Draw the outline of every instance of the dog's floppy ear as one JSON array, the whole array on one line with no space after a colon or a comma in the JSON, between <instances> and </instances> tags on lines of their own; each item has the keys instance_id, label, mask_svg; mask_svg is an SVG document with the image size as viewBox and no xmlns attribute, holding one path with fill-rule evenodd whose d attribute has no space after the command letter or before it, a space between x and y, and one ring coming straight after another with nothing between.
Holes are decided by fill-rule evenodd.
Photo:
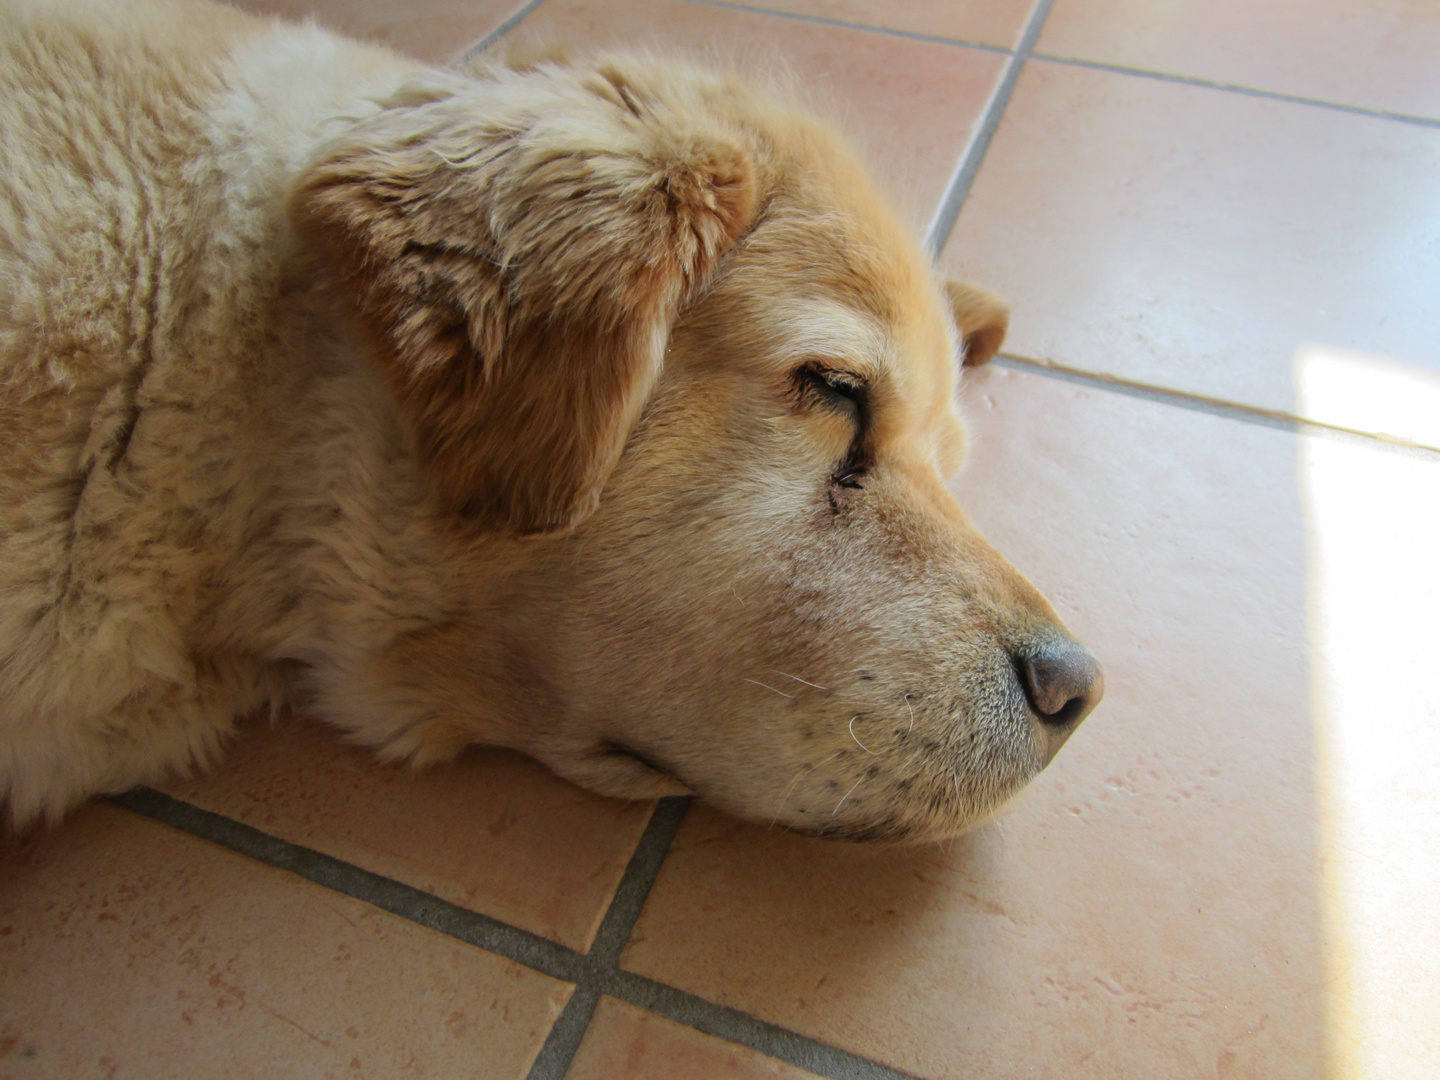
<instances>
[{"instance_id":1,"label":"dog's floppy ear","mask_svg":"<svg viewBox=\"0 0 1440 1080\"><path fill-rule=\"evenodd\" d=\"M976 366L989 361L1000 349L1008 329L1009 308L1007 303L991 291L979 285L950 278L946 280L945 286L956 324L966 344L964 366Z\"/></svg>"},{"instance_id":2,"label":"dog's floppy ear","mask_svg":"<svg viewBox=\"0 0 1440 1080\"><path fill-rule=\"evenodd\" d=\"M662 365L671 323L757 212L755 168L749 154L691 91L679 102L662 100L611 63L580 70L548 65L529 71L493 70L487 79L436 72L325 148L294 189L290 212L301 236L320 249L337 272L377 344L378 359L435 488L448 507L486 528L526 535L566 529L591 514Z\"/></svg>"}]
</instances>

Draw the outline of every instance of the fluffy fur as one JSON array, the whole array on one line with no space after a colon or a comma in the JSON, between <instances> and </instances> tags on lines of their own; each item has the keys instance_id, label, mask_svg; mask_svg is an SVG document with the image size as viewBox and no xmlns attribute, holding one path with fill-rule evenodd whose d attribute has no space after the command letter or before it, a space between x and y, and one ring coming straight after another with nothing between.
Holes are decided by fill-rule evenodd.
<instances>
[{"instance_id":1,"label":"fluffy fur","mask_svg":"<svg viewBox=\"0 0 1440 1080\"><path fill-rule=\"evenodd\" d=\"M1035 773L1098 697L1098 675L1036 591L980 538L944 486L964 447L952 397L964 333L971 363L989 357L1004 336L1005 306L977 287L940 282L834 134L754 93L741 78L638 57L508 56L437 70L324 33L201 4L4 1L0 27L0 788L15 824L57 818L78 801L212 761L240 715L291 707L319 714L388 759L438 763L476 741L517 747L598 791L638 797L691 790L734 812L817 834L857 838L945 836L990 811Z\"/></svg>"}]
</instances>

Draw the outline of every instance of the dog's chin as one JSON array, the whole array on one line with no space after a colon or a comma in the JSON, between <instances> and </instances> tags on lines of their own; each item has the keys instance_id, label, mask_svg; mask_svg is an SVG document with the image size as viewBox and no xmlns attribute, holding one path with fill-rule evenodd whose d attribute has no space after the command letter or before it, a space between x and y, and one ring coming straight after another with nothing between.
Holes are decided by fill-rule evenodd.
<instances>
[{"instance_id":1,"label":"dog's chin","mask_svg":"<svg viewBox=\"0 0 1440 1080\"><path fill-rule=\"evenodd\" d=\"M942 842L963 834L990 819L1009 799L1000 797L989 807L958 812L917 812L909 808L897 808L894 814L883 813L871 818L810 822L778 820L773 824L792 833L809 838L850 843L880 843L903 846Z\"/></svg>"},{"instance_id":2,"label":"dog's chin","mask_svg":"<svg viewBox=\"0 0 1440 1080\"><path fill-rule=\"evenodd\" d=\"M770 823L795 834L830 841L911 845L948 841L988 821L1027 786L1044 767L1040 759L1012 762L1011 767L997 774L958 776L950 769L927 770L903 785L903 792L893 789L886 795L865 800L868 805L852 807L848 796L841 805L820 803L815 791L785 813L775 815ZM838 790L843 793L861 787L844 777Z\"/></svg>"},{"instance_id":3,"label":"dog's chin","mask_svg":"<svg viewBox=\"0 0 1440 1080\"><path fill-rule=\"evenodd\" d=\"M849 806L815 806L810 812L797 806L782 814L774 813L773 796L726 792L708 787L701 776L692 781L653 754L612 738L573 747L561 757L546 754L544 759L554 772L602 796L636 800L696 795L738 818L810 838L851 843L918 844L949 840L989 820L1043 769L1043 760L1018 748L1007 768L983 777L957 778L953 767L925 769L878 800L871 793L869 807ZM813 790L804 804L825 803L825 795ZM827 792L842 780L816 776ZM854 790L850 778L845 777L842 784Z\"/></svg>"}]
</instances>

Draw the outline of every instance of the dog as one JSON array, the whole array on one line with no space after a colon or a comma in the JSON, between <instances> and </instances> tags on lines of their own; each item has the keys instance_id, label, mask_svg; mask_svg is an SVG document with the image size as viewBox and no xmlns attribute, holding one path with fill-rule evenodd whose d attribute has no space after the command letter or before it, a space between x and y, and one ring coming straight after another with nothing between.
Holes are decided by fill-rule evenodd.
<instances>
[{"instance_id":1,"label":"dog","mask_svg":"<svg viewBox=\"0 0 1440 1080\"><path fill-rule=\"evenodd\" d=\"M216 761L238 717L288 708L320 716L386 760L432 766L477 743L515 747L587 789L633 799L692 792L727 812L815 836L911 842L949 836L985 817L1041 770L1101 696L1101 670L1032 585L983 540L945 485L964 455L964 428L953 402L960 364L988 360L1005 336L1006 306L980 287L940 280L838 135L737 75L643 55L583 55L535 46L435 68L322 31L201 3L5 0L0 33L0 789L14 827L59 819L80 801Z\"/></svg>"}]
</instances>

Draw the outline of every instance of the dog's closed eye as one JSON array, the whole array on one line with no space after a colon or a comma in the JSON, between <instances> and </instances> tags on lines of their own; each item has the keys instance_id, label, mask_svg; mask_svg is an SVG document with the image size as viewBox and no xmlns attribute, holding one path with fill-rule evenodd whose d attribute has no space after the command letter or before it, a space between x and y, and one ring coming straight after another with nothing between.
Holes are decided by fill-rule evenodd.
<instances>
[{"instance_id":1,"label":"dog's closed eye","mask_svg":"<svg viewBox=\"0 0 1440 1080\"><path fill-rule=\"evenodd\" d=\"M868 386L862 377L847 371L829 368L818 362L810 362L795 370L794 381L801 406L819 406L852 421L857 430L857 435L863 435L868 424Z\"/></svg>"},{"instance_id":2,"label":"dog's closed eye","mask_svg":"<svg viewBox=\"0 0 1440 1080\"><path fill-rule=\"evenodd\" d=\"M855 431L846 454L833 473L832 482L838 488L857 489L868 468L865 442L870 420L868 386L864 378L851 372L827 367L820 363L814 362L802 366L794 373L802 404L824 409L843 417L853 424ZM831 503L838 508L838 503L832 493Z\"/></svg>"}]
</instances>

